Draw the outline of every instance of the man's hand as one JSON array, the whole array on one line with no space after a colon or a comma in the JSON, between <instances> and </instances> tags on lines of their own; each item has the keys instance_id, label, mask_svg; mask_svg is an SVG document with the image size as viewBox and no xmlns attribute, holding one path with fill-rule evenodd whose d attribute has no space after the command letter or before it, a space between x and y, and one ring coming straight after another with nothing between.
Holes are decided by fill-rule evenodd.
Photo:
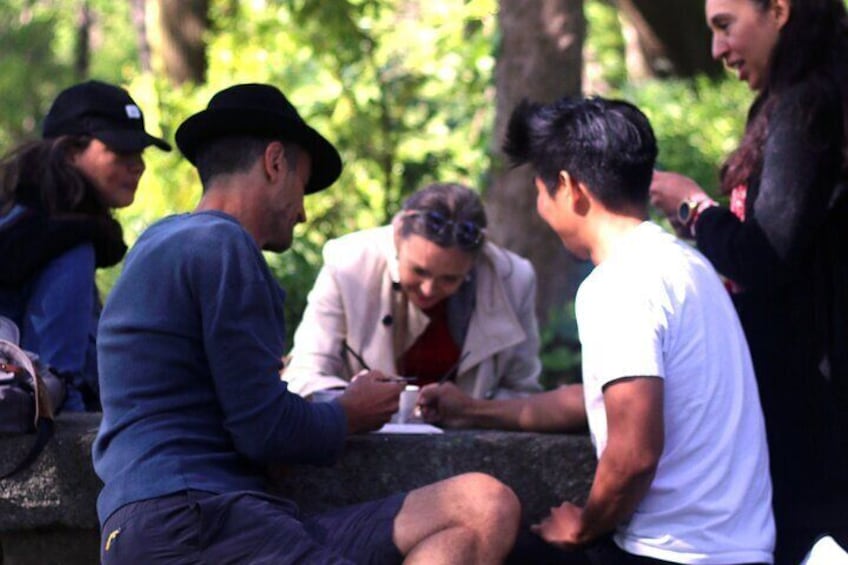
<instances>
[{"instance_id":1,"label":"man's hand","mask_svg":"<svg viewBox=\"0 0 848 565\"><path fill-rule=\"evenodd\" d=\"M446 427L453 428L470 427L468 412L474 401L471 397L462 391L453 383L447 382L442 384L433 384L425 386L419 394L418 402L423 420L429 423L437 423Z\"/></svg>"},{"instance_id":2,"label":"man's hand","mask_svg":"<svg viewBox=\"0 0 848 565\"><path fill-rule=\"evenodd\" d=\"M348 423L348 432L352 434L371 431L378 429L384 425L399 408L399 395L404 389L406 383L389 381L381 372L376 370L359 373L352 381L338 401L345 411Z\"/></svg>"},{"instance_id":3,"label":"man's hand","mask_svg":"<svg viewBox=\"0 0 848 565\"><path fill-rule=\"evenodd\" d=\"M539 523L531 526L531 530L549 543L562 549L573 550L589 541L584 535L582 520L583 508L565 501L560 507L552 507L550 515Z\"/></svg>"}]
</instances>

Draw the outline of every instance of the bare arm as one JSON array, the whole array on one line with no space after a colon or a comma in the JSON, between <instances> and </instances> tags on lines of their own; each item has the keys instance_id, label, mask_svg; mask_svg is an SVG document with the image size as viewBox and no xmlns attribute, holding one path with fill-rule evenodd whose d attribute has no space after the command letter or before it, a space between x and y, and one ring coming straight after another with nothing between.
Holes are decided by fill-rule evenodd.
<instances>
[{"instance_id":1,"label":"bare arm","mask_svg":"<svg viewBox=\"0 0 848 565\"><path fill-rule=\"evenodd\" d=\"M580 430L585 428L586 422L582 385L570 385L554 390L525 397L499 400L474 399L463 392L451 382L438 385L430 385L422 389L419 399L423 417L426 421L454 428L467 427L547 432Z\"/></svg>"},{"instance_id":2,"label":"bare arm","mask_svg":"<svg viewBox=\"0 0 848 565\"><path fill-rule=\"evenodd\" d=\"M685 200L690 199L700 201L709 199L709 197L695 181L688 177L674 172L654 171L650 188L650 194L651 204L664 213L673 225L679 225L677 214L680 204Z\"/></svg>"},{"instance_id":3,"label":"bare arm","mask_svg":"<svg viewBox=\"0 0 848 565\"><path fill-rule=\"evenodd\" d=\"M647 492L653 479L664 445L663 396L663 380L655 377L638 377L617 380L607 385L604 395L608 429L608 442L600 458L586 505L582 508L569 503L553 509L551 515L532 528L549 542L567 548L572 548L586 543L612 530L622 521L632 514Z\"/></svg>"}]
</instances>

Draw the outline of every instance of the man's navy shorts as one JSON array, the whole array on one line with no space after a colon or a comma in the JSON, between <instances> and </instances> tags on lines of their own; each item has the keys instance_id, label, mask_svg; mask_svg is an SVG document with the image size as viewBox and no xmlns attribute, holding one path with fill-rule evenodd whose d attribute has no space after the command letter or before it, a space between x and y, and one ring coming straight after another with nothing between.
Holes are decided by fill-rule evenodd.
<instances>
[{"instance_id":1,"label":"man's navy shorts","mask_svg":"<svg viewBox=\"0 0 848 565\"><path fill-rule=\"evenodd\" d=\"M302 515L292 502L259 492L247 491L219 494L196 491L185 491L173 495L131 503L120 508L105 521L101 536L101 560L103 564L154 563L267 564L302 563L339 564L344 563L380 564L401 562L402 556L392 540L394 520L400 510L406 495L402 493L385 498L314 515Z\"/></svg>"}]
</instances>

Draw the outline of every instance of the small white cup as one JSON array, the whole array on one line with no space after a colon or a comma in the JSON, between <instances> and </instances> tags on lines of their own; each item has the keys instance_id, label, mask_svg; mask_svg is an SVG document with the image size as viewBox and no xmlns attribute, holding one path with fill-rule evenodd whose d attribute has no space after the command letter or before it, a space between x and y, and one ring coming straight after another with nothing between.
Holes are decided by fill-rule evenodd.
<instances>
[{"instance_id":1,"label":"small white cup","mask_svg":"<svg viewBox=\"0 0 848 565\"><path fill-rule=\"evenodd\" d=\"M415 385L407 385L404 390L400 393L399 402L399 411L393 415L390 422L399 424L403 424L422 421L416 413L416 407L419 391L419 387Z\"/></svg>"}]
</instances>

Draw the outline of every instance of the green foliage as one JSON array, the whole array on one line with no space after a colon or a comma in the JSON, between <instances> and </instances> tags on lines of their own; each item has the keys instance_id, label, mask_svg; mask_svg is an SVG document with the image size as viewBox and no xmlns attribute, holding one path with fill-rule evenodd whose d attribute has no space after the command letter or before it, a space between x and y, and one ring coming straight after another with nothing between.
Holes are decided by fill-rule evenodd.
<instances>
[{"instance_id":1,"label":"green foliage","mask_svg":"<svg viewBox=\"0 0 848 565\"><path fill-rule=\"evenodd\" d=\"M284 255L268 255L269 263L288 293L290 330L296 327L321 260L320 251L328 238L387 222L410 192L433 180L455 180L483 189L488 171L495 101L492 73L497 39L497 0L465 0L461 2L392 0L211 0L207 39L208 83L175 87L168 82L155 59L153 75L140 72L136 36L130 20L130 2L88 0L93 16L91 76L125 85L144 111L148 129L171 140L180 121L204 107L213 93L236 82L269 82L280 86L308 121L338 146L346 166L340 180L332 188L306 199L307 222L296 230L294 247ZM651 119L659 140L661 166L688 174L713 191L716 185L716 167L736 144L750 97L744 84L734 81L656 81L628 85L618 12L608 0L585 0L589 28L586 50L609 94L636 102ZM4 151L24 138L36 136L42 118L57 91L75 81L76 20L84 0L6 0L0 3L0 90L4 103L0 109L0 146ZM130 243L152 222L165 215L192 210L202 190L194 170L176 151L167 154L151 148L144 155L148 167L134 204L118 213ZM541 331L546 384L579 378L573 314L571 308L552 314L550 323ZM100 287L106 294L118 272L119 268L99 272ZM150 26L151 40L155 47L155 26Z\"/></svg>"},{"instance_id":2,"label":"green foliage","mask_svg":"<svg viewBox=\"0 0 848 565\"><path fill-rule=\"evenodd\" d=\"M455 3L413 3L397 0L336 0L321 2L291 0L265 3L213 3L215 30L209 41L209 90L237 81L266 81L279 85L309 122L336 144L346 165L339 181L330 189L306 199L307 223L299 229L292 249L284 255L269 256L269 263L288 293L288 308L293 327L299 321L307 293L321 264L320 250L327 239L352 231L388 222L406 196L429 181L451 179L478 187L488 167L487 153L492 121L493 96L491 80L495 0Z\"/></svg>"},{"instance_id":3,"label":"green foliage","mask_svg":"<svg viewBox=\"0 0 848 565\"><path fill-rule=\"evenodd\" d=\"M635 85L627 85L619 94L640 107L650 119L656 134L660 150L658 164L660 168L682 173L693 178L707 191L717 196L718 182L718 166L737 145L744 129L745 110L753 98L745 83L734 80L713 81L705 77L700 77L690 81L651 81Z\"/></svg>"},{"instance_id":4,"label":"green foliage","mask_svg":"<svg viewBox=\"0 0 848 565\"><path fill-rule=\"evenodd\" d=\"M337 145L345 163L344 174L332 188L306 199L307 223L297 228L294 247L284 255L268 255L269 264L288 292L288 314L294 328L301 315L306 295L321 264L320 251L327 239L349 232L387 222L407 195L429 181L451 179L478 186L488 167L487 153L493 113L492 40L495 24L495 0L417 5L399 0L363 0L239 2L224 0L210 1L211 28L207 36L208 84L173 87L159 71L153 76L142 74L137 66L135 33L130 24L127 3L93 2L96 42L92 44L92 75L126 86L144 111L148 129L171 140L180 121L205 106L213 92L237 82L268 82L280 86L307 121ZM176 151L168 154L150 148L145 154L147 169L133 205L117 212L130 243L151 223L168 214L191 210L201 191L195 172ZM35 104L29 122L38 123L57 90L73 82L74 16L82 3L43 3L45 14L53 28L36 30L47 54L38 60L54 58L64 77L55 72L44 100ZM106 295L121 266L97 273L100 287ZM14 83L5 90L16 92Z\"/></svg>"},{"instance_id":5,"label":"green foliage","mask_svg":"<svg viewBox=\"0 0 848 565\"><path fill-rule=\"evenodd\" d=\"M598 83L612 87L622 87L627 81L627 70L625 62L625 44L619 19L618 11L610 0L584 0L584 11L588 28L587 35L584 45L584 64L586 68L586 80L591 84Z\"/></svg>"},{"instance_id":6,"label":"green foliage","mask_svg":"<svg viewBox=\"0 0 848 565\"><path fill-rule=\"evenodd\" d=\"M0 3L0 67L0 90L3 102L0 106L0 147L4 153L16 144L37 134L37 125L48 105L59 89L58 84L71 73L52 49L52 41L59 23L55 11L42 9L20 0Z\"/></svg>"},{"instance_id":7,"label":"green foliage","mask_svg":"<svg viewBox=\"0 0 848 565\"><path fill-rule=\"evenodd\" d=\"M41 121L55 95L63 88L82 78L75 76L76 24L84 4L83 0L6 0L0 4L0 89L3 101L0 111L0 150L4 152L24 140L38 136ZM135 61L136 43L125 39L134 37L129 17L129 2L114 2L110 0L87 0L93 17L92 49L94 53L90 61L89 76L120 83L128 80L138 73Z\"/></svg>"},{"instance_id":8,"label":"green foliage","mask_svg":"<svg viewBox=\"0 0 848 565\"><path fill-rule=\"evenodd\" d=\"M550 314L547 324L540 331L540 356L543 368L540 381L544 389L548 390L563 384L571 384L581 382L581 360L580 345L577 336L577 327L574 310L574 303L571 301L558 310Z\"/></svg>"}]
</instances>

